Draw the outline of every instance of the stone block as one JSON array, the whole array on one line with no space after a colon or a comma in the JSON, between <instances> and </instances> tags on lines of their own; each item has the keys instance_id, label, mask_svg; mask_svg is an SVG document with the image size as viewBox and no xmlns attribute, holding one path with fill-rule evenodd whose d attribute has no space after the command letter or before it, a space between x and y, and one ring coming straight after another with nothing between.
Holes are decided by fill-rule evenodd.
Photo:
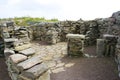
<instances>
[{"instance_id":1,"label":"stone block","mask_svg":"<svg viewBox=\"0 0 120 80\"><path fill-rule=\"evenodd\" d=\"M11 62L14 62L12 63L16 64L27 59L27 56L20 54L14 54L9 57Z\"/></svg>"},{"instance_id":2,"label":"stone block","mask_svg":"<svg viewBox=\"0 0 120 80\"><path fill-rule=\"evenodd\" d=\"M5 43L10 42L14 42L19 40L15 38L7 38L9 39L4 39Z\"/></svg>"},{"instance_id":3,"label":"stone block","mask_svg":"<svg viewBox=\"0 0 120 80\"><path fill-rule=\"evenodd\" d=\"M68 34L65 36L69 39L70 38L74 38L85 39L85 35L75 34Z\"/></svg>"},{"instance_id":4,"label":"stone block","mask_svg":"<svg viewBox=\"0 0 120 80\"><path fill-rule=\"evenodd\" d=\"M30 48L31 46L30 42L29 44L24 44L20 46L15 47L15 50L18 51L19 51Z\"/></svg>"},{"instance_id":5,"label":"stone block","mask_svg":"<svg viewBox=\"0 0 120 80\"><path fill-rule=\"evenodd\" d=\"M84 45L84 41L85 37L84 35L73 34L69 34L67 35L68 41L68 50L67 48L68 55L73 56L83 56Z\"/></svg>"},{"instance_id":6,"label":"stone block","mask_svg":"<svg viewBox=\"0 0 120 80\"><path fill-rule=\"evenodd\" d=\"M18 64L17 65L18 69L21 71L28 69L32 67L37 64L41 63L42 62L41 58L36 56L37 57L33 57L26 60Z\"/></svg>"},{"instance_id":7,"label":"stone block","mask_svg":"<svg viewBox=\"0 0 120 80\"><path fill-rule=\"evenodd\" d=\"M27 70L23 71L20 75L21 78L23 78L23 77L31 80L35 80L40 76L45 73L48 69L47 65L45 63L41 63L41 64L36 65L33 67Z\"/></svg>"},{"instance_id":8,"label":"stone block","mask_svg":"<svg viewBox=\"0 0 120 80\"><path fill-rule=\"evenodd\" d=\"M105 51L105 40L103 39L97 39L97 48L96 52L98 57L102 57L104 55Z\"/></svg>"},{"instance_id":9,"label":"stone block","mask_svg":"<svg viewBox=\"0 0 120 80\"><path fill-rule=\"evenodd\" d=\"M33 48L29 48L21 51L18 52L25 55L28 56L35 54L35 50Z\"/></svg>"}]
</instances>

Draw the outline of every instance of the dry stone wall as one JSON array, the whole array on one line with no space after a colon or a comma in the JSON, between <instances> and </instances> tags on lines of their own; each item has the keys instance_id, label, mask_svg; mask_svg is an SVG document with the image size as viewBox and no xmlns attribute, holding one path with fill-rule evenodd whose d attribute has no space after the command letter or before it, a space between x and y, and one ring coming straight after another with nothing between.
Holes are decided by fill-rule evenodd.
<instances>
[{"instance_id":1,"label":"dry stone wall","mask_svg":"<svg viewBox=\"0 0 120 80\"><path fill-rule=\"evenodd\" d=\"M37 39L41 41L44 41L50 44L53 44L64 41L67 41L67 39L66 35L69 34L80 34L85 36L85 40L83 42L81 39L71 38L70 37L68 46L72 46L70 50L72 53L72 47L76 48L75 50L76 54L78 49L74 46L75 46L79 45L79 49L82 50L83 46L88 46L97 44L98 55L101 55L102 52L99 51L100 46L105 43L109 48L106 48L106 45L105 47L106 49L110 49L114 48L115 50L116 61L118 64L118 69L120 73L120 70L120 28L120 11L113 13L113 15L111 17L107 18L101 18L93 20L87 21L80 20L76 21L62 21L54 23L42 23L42 22L31 26L28 30L25 28L14 29L14 33L11 32L10 36L9 37L6 33L8 32L3 33L6 35L2 35L6 38L5 40L6 46L5 53L6 63L8 67L9 75L11 76L12 80L27 80L25 79L32 80L45 80L45 79L42 77L47 76L46 80L50 80L49 79L49 76L48 69L40 57L34 57L34 55L36 51L33 49L31 47L30 39L34 39L35 40ZM115 38L112 38L111 42L103 35L107 34L115 36ZM13 36L19 40L12 39L10 38ZM116 37L117 42L114 43L113 41ZM115 45L111 46L112 42ZM26 64L30 64L28 65L26 67ZM10 24L10 26L14 26L12 25ZM106 50L109 51L111 50ZM33 61L32 63L30 62ZM82 43L82 47L81 45ZM36 69L37 67L37 71Z\"/></svg>"},{"instance_id":2,"label":"dry stone wall","mask_svg":"<svg viewBox=\"0 0 120 80\"><path fill-rule=\"evenodd\" d=\"M50 80L50 75L48 69L49 69L47 65L43 61L41 57L39 56L34 56L36 52L32 47L32 46L29 39L27 31L25 28L21 28L15 31L15 35L14 35L17 39L10 38L6 39L5 40L6 45L12 45L14 46L8 47L6 46L6 50L5 48L4 53L6 61L6 62L8 69L9 76L10 76L12 80ZM7 43L11 43L12 44L7 44Z\"/></svg>"}]
</instances>

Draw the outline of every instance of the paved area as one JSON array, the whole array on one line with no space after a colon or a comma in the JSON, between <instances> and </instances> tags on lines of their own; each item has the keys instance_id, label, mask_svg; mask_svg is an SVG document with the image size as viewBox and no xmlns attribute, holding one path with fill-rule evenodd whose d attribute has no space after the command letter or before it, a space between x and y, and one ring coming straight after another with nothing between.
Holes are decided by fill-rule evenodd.
<instances>
[{"instance_id":1,"label":"paved area","mask_svg":"<svg viewBox=\"0 0 120 80\"><path fill-rule=\"evenodd\" d=\"M73 57L67 57L67 43L64 42L58 43L54 45L47 45L46 43L42 42L36 42L38 41L31 43L33 44L32 46L37 52L35 56L41 56L41 57L48 66L50 69L51 76L51 80L119 80L118 76L117 75L117 65L115 63L113 58L108 58L110 57L104 58L94 58L96 57L91 58ZM0 80L10 80L10 77L9 79L6 67L7 68L4 62L4 59L2 58L0 58L1 59L0 64ZM88 47L85 49L85 53L88 53L90 55L96 56L95 52L95 46L90 46L92 47Z\"/></svg>"}]
</instances>

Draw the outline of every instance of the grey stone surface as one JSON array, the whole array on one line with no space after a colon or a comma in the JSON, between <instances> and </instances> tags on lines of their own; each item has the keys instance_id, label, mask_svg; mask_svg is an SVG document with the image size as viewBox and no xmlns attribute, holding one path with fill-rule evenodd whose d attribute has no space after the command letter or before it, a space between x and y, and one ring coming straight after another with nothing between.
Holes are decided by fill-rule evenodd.
<instances>
[{"instance_id":1,"label":"grey stone surface","mask_svg":"<svg viewBox=\"0 0 120 80\"><path fill-rule=\"evenodd\" d=\"M45 73L48 69L47 65L44 64L44 63L40 63L42 64L39 64L27 70L23 71L20 75L21 76L23 76L29 79L34 80L40 76L40 75L44 74L44 71Z\"/></svg>"},{"instance_id":2,"label":"grey stone surface","mask_svg":"<svg viewBox=\"0 0 120 80\"><path fill-rule=\"evenodd\" d=\"M24 55L29 56L35 54L35 50L33 48L30 48L26 49L18 52Z\"/></svg>"},{"instance_id":3,"label":"grey stone surface","mask_svg":"<svg viewBox=\"0 0 120 80\"><path fill-rule=\"evenodd\" d=\"M41 58L37 57L34 57L30 58L18 64L17 66L20 71L22 71L30 68L37 64L41 63L42 62Z\"/></svg>"},{"instance_id":4,"label":"grey stone surface","mask_svg":"<svg viewBox=\"0 0 120 80\"><path fill-rule=\"evenodd\" d=\"M20 54L14 54L9 57L12 63L13 62L15 64L16 64L27 59L27 56Z\"/></svg>"},{"instance_id":5,"label":"grey stone surface","mask_svg":"<svg viewBox=\"0 0 120 80\"><path fill-rule=\"evenodd\" d=\"M69 39L70 38L74 38L85 39L85 35L75 34L68 34L65 36Z\"/></svg>"},{"instance_id":6,"label":"grey stone surface","mask_svg":"<svg viewBox=\"0 0 120 80\"><path fill-rule=\"evenodd\" d=\"M19 40L15 38L7 38L9 39L5 39L3 40L7 43L8 42L14 42Z\"/></svg>"},{"instance_id":7,"label":"grey stone surface","mask_svg":"<svg viewBox=\"0 0 120 80\"><path fill-rule=\"evenodd\" d=\"M105 40L103 39L97 39L97 48L96 52L98 57L103 57L105 52Z\"/></svg>"},{"instance_id":8,"label":"grey stone surface","mask_svg":"<svg viewBox=\"0 0 120 80\"><path fill-rule=\"evenodd\" d=\"M73 55L76 56L83 56L84 42L84 38L83 40L84 36L85 35L80 35L76 34L78 35L74 34L75 35L71 34L69 34L67 35L68 39L68 50L67 48L68 52L67 50L69 56Z\"/></svg>"},{"instance_id":9,"label":"grey stone surface","mask_svg":"<svg viewBox=\"0 0 120 80\"><path fill-rule=\"evenodd\" d=\"M25 44L15 47L15 50L18 51L19 51L30 48L31 46L30 42L29 44Z\"/></svg>"}]
</instances>

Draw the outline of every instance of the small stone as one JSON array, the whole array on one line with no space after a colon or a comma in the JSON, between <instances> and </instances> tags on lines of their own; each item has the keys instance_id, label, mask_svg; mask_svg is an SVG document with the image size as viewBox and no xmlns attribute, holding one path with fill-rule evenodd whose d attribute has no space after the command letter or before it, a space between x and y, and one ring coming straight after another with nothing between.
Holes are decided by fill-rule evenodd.
<instances>
[{"instance_id":1,"label":"small stone","mask_svg":"<svg viewBox=\"0 0 120 80\"><path fill-rule=\"evenodd\" d=\"M69 63L64 65L66 66L64 67L71 67L75 65L75 63Z\"/></svg>"},{"instance_id":2,"label":"small stone","mask_svg":"<svg viewBox=\"0 0 120 80\"><path fill-rule=\"evenodd\" d=\"M58 68L51 71L54 73L58 73L64 71L65 71L63 67Z\"/></svg>"},{"instance_id":3,"label":"small stone","mask_svg":"<svg viewBox=\"0 0 120 80\"><path fill-rule=\"evenodd\" d=\"M65 63L60 63L55 66L57 67L61 67L65 65Z\"/></svg>"}]
</instances>

